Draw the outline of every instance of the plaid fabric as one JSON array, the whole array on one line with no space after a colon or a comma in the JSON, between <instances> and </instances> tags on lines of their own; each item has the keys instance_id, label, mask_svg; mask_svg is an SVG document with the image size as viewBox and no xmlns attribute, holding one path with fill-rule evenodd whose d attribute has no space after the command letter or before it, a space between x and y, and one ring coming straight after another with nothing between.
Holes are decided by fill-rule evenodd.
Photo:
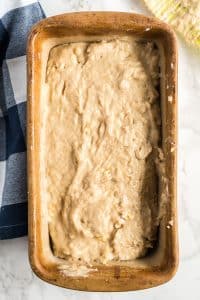
<instances>
[{"instance_id":1,"label":"plaid fabric","mask_svg":"<svg viewBox=\"0 0 200 300\"><path fill-rule=\"evenodd\" d=\"M28 33L32 25L41 19L45 17L44 13L40 5L37 1L23 0L0 0L0 239L4 239L18 237L27 234L27 209L26 164L26 144L25 140L26 130L26 57L26 42Z\"/></svg>"}]
</instances>

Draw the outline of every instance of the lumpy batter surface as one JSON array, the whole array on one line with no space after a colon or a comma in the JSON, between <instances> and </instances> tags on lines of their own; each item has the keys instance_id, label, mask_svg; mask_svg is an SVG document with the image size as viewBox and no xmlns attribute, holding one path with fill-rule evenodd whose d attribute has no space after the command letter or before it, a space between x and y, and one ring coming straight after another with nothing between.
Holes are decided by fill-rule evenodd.
<instances>
[{"instance_id":1,"label":"lumpy batter surface","mask_svg":"<svg viewBox=\"0 0 200 300\"><path fill-rule=\"evenodd\" d=\"M48 61L46 79L50 95L44 100L46 112L45 124L42 128L44 139L44 149L41 158L41 163L44 169L44 178L45 182L44 195L48 202L49 230L52 242L54 255L67 260L88 265L99 263L106 263L112 260L131 260L145 255L148 248L152 247L156 235L158 207L157 178L155 162L160 133L160 123L159 102L157 88L159 80L159 53L154 43L121 38L109 41L62 44L51 49Z\"/></svg>"}]
</instances>

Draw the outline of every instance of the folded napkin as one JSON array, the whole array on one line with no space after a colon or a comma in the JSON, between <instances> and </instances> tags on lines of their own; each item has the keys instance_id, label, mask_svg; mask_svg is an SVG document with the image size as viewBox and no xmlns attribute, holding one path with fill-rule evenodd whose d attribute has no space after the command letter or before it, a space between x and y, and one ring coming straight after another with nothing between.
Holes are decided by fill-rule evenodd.
<instances>
[{"instance_id":1,"label":"folded napkin","mask_svg":"<svg viewBox=\"0 0 200 300\"><path fill-rule=\"evenodd\" d=\"M148 8L154 15L160 19L173 26L174 30L181 34L189 44L200 48L200 0L143 0Z\"/></svg>"},{"instance_id":2,"label":"folded napkin","mask_svg":"<svg viewBox=\"0 0 200 300\"><path fill-rule=\"evenodd\" d=\"M45 17L44 13L40 5L37 1L23 0L0 0L0 239L5 239L17 237L27 234L27 192L26 169L26 43L28 33L33 24Z\"/></svg>"}]
</instances>

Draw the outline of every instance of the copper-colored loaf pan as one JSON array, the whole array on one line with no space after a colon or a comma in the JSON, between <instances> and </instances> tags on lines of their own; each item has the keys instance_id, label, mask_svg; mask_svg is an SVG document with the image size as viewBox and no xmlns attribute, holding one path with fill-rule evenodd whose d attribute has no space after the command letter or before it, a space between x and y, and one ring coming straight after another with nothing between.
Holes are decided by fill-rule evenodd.
<instances>
[{"instance_id":1,"label":"copper-colored loaf pan","mask_svg":"<svg viewBox=\"0 0 200 300\"><path fill-rule=\"evenodd\" d=\"M167 25L155 19L139 15L128 13L102 12L84 12L65 14L45 19L34 26L29 36L28 45L28 117L27 121L28 157L28 184L29 218L29 257L33 271L41 278L51 283L67 288L91 291L122 291L142 289L159 285L171 279L176 271L178 260L177 225L176 190L177 168L176 164L177 126L177 58L176 40L172 31ZM77 40L76 36L95 40L95 36L130 35L155 41L159 46L162 55L161 82L162 140L162 146L165 157L167 190L166 209L160 225L158 245L154 252L144 258L115 265L98 265L95 272L91 272L86 276L70 276L60 271L55 258L51 250L48 229L47 208L43 202L43 197L41 189L40 154L42 143L40 131L43 116L41 112L42 86L45 80L45 71L49 50L54 45Z\"/></svg>"}]
</instances>

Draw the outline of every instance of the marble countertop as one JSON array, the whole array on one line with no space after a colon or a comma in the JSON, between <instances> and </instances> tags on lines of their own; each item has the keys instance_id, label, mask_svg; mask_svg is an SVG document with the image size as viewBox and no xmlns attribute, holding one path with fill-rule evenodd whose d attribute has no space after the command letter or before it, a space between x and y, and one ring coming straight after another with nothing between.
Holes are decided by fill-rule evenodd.
<instances>
[{"instance_id":1,"label":"marble countertop","mask_svg":"<svg viewBox=\"0 0 200 300\"><path fill-rule=\"evenodd\" d=\"M66 299L77 300L96 300L111 299L109 300L147 299L152 300L185 299L200 300L200 274L199 270L200 264L200 198L199 194L200 186L200 53L188 47L180 38L178 41L179 55L179 101L178 105L179 121L179 138L178 187L179 238L180 246L180 262L178 271L175 277L169 282L161 286L152 289L136 292L114 293L89 293L69 290L60 288L46 283L37 278L31 270L28 260L27 237L12 240L0 241L0 300L36 300L52 299L62 300ZM69 11L92 10L107 10L136 12L150 15L141 2L143 0L48 0L40 0L47 16Z\"/></svg>"}]
</instances>

